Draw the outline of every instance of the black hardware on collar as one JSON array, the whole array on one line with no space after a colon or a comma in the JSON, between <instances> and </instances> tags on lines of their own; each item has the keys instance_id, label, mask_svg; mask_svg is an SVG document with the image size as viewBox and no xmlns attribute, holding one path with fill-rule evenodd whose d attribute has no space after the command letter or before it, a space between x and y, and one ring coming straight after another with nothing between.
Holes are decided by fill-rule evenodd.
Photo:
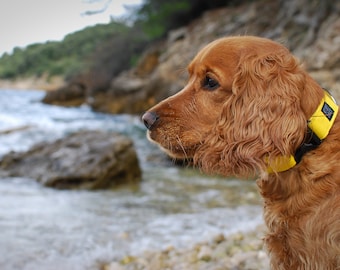
<instances>
[{"instance_id":1,"label":"black hardware on collar","mask_svg":"<svg viewBox=\"0 0 340 270\"><path fill-rule=\"evenodd\" d=\"M295 160L297 164L301 161L302 158L306 153L315 149L322 143L322 141L308 126L307 128L307 132L305 141L297 150L294 155Z\"/></svg>"}]
</instances>

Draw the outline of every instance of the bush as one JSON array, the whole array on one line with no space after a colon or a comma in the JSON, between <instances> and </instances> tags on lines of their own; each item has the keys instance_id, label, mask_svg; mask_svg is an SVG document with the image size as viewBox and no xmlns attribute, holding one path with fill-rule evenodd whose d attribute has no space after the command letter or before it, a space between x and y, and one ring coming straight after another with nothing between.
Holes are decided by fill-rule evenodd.
<instances>
[{"instance_id":1,"label":"bush","mask_svg":"<svg viewBox=\"0 0 340 270\"><path fill-rule=\"evenodd\" d=\"M15 77L36 76L41 76L42 74L70 76L73 74L89 68L89 64L88 60L90 56L96 49L99 45L108 41L115 35L127 32L130 28L121 23L111 22L112 23L93 26L66 36L62 42L47 42L43 44L34 44L30 45L24 49L19 48L15 48L12 54L4 54L0 59L0 78L10 79Z\"/></svg>"}]
</instances>

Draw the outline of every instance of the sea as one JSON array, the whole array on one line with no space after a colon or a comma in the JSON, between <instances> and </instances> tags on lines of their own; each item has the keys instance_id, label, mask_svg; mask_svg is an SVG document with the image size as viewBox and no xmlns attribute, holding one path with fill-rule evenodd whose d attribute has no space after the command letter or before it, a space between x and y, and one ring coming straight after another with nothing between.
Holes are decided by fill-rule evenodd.
<instances>
[{"instance_id":1,"label":"sea","mask_svg":"<svg viewBox=\"0 0 340 270\"><path fill-rule=\"evenodd\" d=\"M192 168L179 166L167 159L160 149L146 139L146 130L138 115L116 115L93 112L88 106L69 108L44 104L40 101L46 93L42 91L30 90L0 89L0 159L7 153L25 151L37 143L48 143L80 130L106 130L115 131L130 137L135 145L143 175L141 184L137 187L128 187L111 190L90 191L84 190L57 190L42 186L33 179L22 177L0 178L0 270L86 270L99 269L103 264L120 260L126 256L135 256L150 251L157 251L171 247L179 249L189 248L199 242L206 241L221 233L227 236L233 233L252 230L263 222L261 201L254 181L208 176Z\"/></svg>"}]
</instances>

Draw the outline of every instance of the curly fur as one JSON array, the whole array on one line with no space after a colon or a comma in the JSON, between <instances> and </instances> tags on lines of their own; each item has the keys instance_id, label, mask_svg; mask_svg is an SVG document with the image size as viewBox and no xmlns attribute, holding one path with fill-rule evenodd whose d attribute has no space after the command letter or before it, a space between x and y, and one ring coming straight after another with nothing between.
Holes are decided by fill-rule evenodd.
<instances>
[{"instance_id":1,"label":"curly fur","mask_svg":"<svg viewBox=\"0 0 340 270\"><path fill-rule=\"evenodd\" d=\"M167 153L176 158L190 159L205 172L246 177L257 175L261 177L257 180L260 192L264 199L264 217L268 230L265 243L271 258L271 268L277 270L340 269L340 135L340 127L338 117L328 136L318 148L307 153L298 165L286 172L267 174L268 163L278 157L292 155L304 140L308 120L317 107L323 95L323 90L307 73L301 66L296 58L282 45L264 38L245 36L219 39L209 44L199 52L188 67L190 78L188 83L182 91L158 104L149 111L158 116L149 126L149 138L161 146ZM211 78L218 83L218 87L207 87L206 82L207 78Z\"/></svg>"}]
</instances>

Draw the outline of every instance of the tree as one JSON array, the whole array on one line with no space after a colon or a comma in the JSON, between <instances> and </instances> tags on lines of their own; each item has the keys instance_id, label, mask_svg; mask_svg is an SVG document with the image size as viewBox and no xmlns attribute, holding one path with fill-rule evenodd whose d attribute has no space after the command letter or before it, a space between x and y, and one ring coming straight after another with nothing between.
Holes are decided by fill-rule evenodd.
<instances>
[{"instance_id":1,"label":"tree","mask_svg":"<svg viewBox=\"0 0 340 270\"><path fill-rule=\"evenodd\" d=\"M168 31L187 24L194 19L200 16L204 12L210 9L225 6L233 1L223 0L216 0L212 1L200 0L175 0L171 1L163 0L145 0L137 11L137 18L136 23L141 24L145 32L152 38L159 38L164 36Z\"/></svg>"}]
</instances>

